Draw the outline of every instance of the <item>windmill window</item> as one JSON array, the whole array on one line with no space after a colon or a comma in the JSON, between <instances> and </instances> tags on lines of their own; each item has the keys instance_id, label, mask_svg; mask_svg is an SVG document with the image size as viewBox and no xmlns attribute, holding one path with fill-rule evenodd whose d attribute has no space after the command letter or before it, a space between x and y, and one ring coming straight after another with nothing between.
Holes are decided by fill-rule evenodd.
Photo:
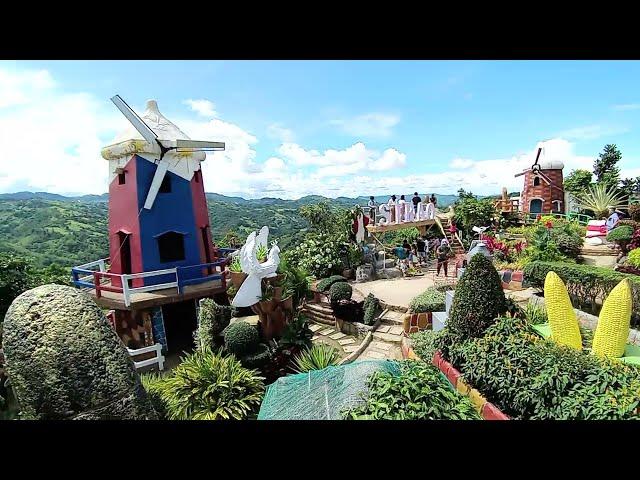
<instances>
[{"instance_id":1,"label":"windmill window","mask_svg":"<svg viewBox=\"0 0 640 480\"><path fill-rule=\"evenodd\" d=\"M169 176L165 175L161 184L159 191L159 193L170 193L171 191L171 180Z\"/></svg>"},{"instance_id":2,"label":"windmill window","mask_svg":"<svg viewBox=\"0 0 640 480\"><path fill-rule=\"evenodd\" d=\"M185 260L184 234L176 232L168 232L158 237L159 254L161 263L165 263Z\"/></svg>"},{"instance_id":3,"label":"windmill window","mask_svg":"<svg viewBox=\"0 0 640 480\"><path fill-rule=\"evenodd\" d=\"M126 177L124 172L118 174L118 184L120 185L124 185L126 182Z\"/></svg>"},{"instance_id":4,"label":"windmill window","mask_svg":"<svg viewBox=\"0 0 640 480\"><path fill-rule=\"evenodd\" d=\"M540 184L540 177L536 176L533 181L533 186L539 186Z\"/></svg>"}]
</instances>

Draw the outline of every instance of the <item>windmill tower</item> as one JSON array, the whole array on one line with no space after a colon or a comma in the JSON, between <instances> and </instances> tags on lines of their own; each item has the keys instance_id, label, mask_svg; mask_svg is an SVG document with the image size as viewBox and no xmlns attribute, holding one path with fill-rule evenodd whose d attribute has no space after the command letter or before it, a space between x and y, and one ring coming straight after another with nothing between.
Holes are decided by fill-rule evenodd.
<instances>
[{"instance_id":1,"label":"windmill tower","mask_svg":"<svg viewBox=\"0 0 640 480\"><path fill-rule=\"evenodd\" d=\"M170 349L186 347L197 324L197 299L226 292L224 265L227 261L218 257L221 252L213 247L201 167L207 151L224 150L224 142L191 141L180 129L161 114L155 100L148 100L145 113L139 116L117 95L111 100L132 125L100 152L109 165L109 258L72 268L75 286L89 289L100 306L114 310L112 321L123 341L131 348L139 348L147 343L143 325L152 322L154 342L159 342Z\"/></svg>"},{"instance_id":2,"label":"windmill tower","mask_svg":"<svg viewBox=\"0 0 640 480\"><path fill-rule=\"evenodd\" d=\"M566 208L563 184L563 172L564 164L560 159L544 158L540 160L541 154L544 150L543 146L539 146L535 162L532 167L514 176L517 177L524 175L524 184L520 199L520 203L522 212L529 214L565 213Z\"/></svg>"}]
</instances>

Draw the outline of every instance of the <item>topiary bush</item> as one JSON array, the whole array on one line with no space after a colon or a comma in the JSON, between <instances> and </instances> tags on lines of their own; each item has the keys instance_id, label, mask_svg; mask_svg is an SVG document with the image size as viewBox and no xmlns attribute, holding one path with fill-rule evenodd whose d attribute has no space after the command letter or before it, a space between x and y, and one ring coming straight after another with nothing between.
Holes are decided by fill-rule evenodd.
<instances>
[{"instance_id":1,"label":"topiary bush","mask_svg":"<svg viewBox=\"0 0 640 480\"><path fill-rule=\"evenodd\" d=\"M625 242L631 241L634 232L632 227L628 225L621 225L611 230L607 235L606 239L609 241L618 242L623 241L627 241Z\"/></svg>"},{"instance_id":2,"label":"topiary bush","mask_svg":"<svg viewBox=\"0 0 640 480\"><path fill-rule=\"evenodd\" d=\"M332 303L337 302L341 300L347 300L351 299L352 293L352 286L345 282L339 282L332 285L329 291L329 298Z\"/></svg>"},{"instance_id":3,"label":"topiary bush","mask_svg":"<svg viewBox=\"0 0 640 480\"><path fill-rule=\"evenodd\" d=\"M226 349L235 355L239 358L251 353L255 352L259 345L260 339L258 331L255 327L244 321L236 321L228 326L224 331L224 340Z\"/></svg>"},{"instance_id":4,"label":"topiary bush","mask_svg":"<svg viewBox=\"0 0 640 480\"><path fill-rule=\"evenodd\" d=\"M559 233L554 236L554 241L559 251L564 255L570 258L575 259L580 255L581 249L583 245L583 239L579 237L565 233Z\"/></svg>"},{"instance_id":5,"label":"topiary bush","mask_svg":"<svg viewBox=\"0 0 640 480\"><path fill-rule=\"evenodd\" d=\"M104 314L89 295L73 287L57 285L44 285L23 293L14 300L6 314L3 327L3 345L8 375L21 409L21 417L32 419L156 419L157 416L150 403L131 358L116 333L109 324Z\"/></svg>"},{"instance_id":6,"label":"topiary bush","mask_svg":"<svg viewBox=\"0 0 640 480\"><path fill-rule=\"evenodd\" d=\"M204 299L200 302L199 317L199 322L195 337L196 343L199 347L215 348L217 338L224 329L229 325L235 307L218 305L213 299Z\"/></svg>"},{"instance_id":7,"label":"topiary bush","mask_svg":"<svg viewBox=\"0 0 640 480\"><path fill-rule=\"evenodd\" d=\"M507 309L507 303L500 278L490 259L483 255L479 254L473 256L457 285L447 324L449 330L463 338L480 337L484 332L494 321L498 317L504 314Z\"/></svg>"},{"instance_id":8,"label":"topiary bush","mask_svg":"<svg viewBox=\"0 0 640 480\"><path fill-rule=\"evenodd\" d=\"M140 376L142 384L147 393L149 399L160 420L164 420L168 419L167 406L162 397L162 391L166 377L156 372L151 372L147 373L144 373Z\"/></svg>"},{"instance_id":9,"label":"topiary bush","mask_svg":"<svg viewBox=\"0 0 640 480\"><path fill-rule=\"evenodd\" d=\"M640 248L638 248L630 251L627 258L627 262L633 266L639 268L640 268Z\"/></svg>"},{"instance_id":10,"label":"topiary bush","mask_svg":"<svg viewBox=\"0 0 640 480\"><path fill-rule=\"evenodd\" d=\"M205 348L198 350L182 359L182 363L175 368L170 376L161 385L161 396L166 406L168 418L172 420L245 420L258 410L264 393L263 378L258 375L256 371L245 368L234 356L211 352Z\"/></svg>"},{"instance_id":11,"label":"topiary bush","mask_svg":"<svg viewBox=\"0 0 640 480\"><path fill-rule=\"evenodd\" d=\"M346 282L347 280L346 278L340 275L333 275L333 276L320 280L317 284L317 289L321 292L325 292L329 291L330 287L334 284L338 282Z\"/></svg>"},{"instance_id":12,"label":"topiary bush","mask_svg":"<svg viewBox=\"0 0 640 480\"><path fill-rule=\"evenodd\" d=\"M254 352L247 354L240 358L240 361L243 367L251 369L259 369L266 365L269 361L271 357L271 351L268 345L264 344L259 344Z\"/></svg>"},{"instance_id":13,"label":"topiary bush","mask_svg":"<svg viewBox=\"0 0 640 480\"><path fill-rule=\"evenodd\" d=\"M373 325L376 319L376 315L380 308L380 303L378 299L371 293L369 293L364 301L363 309L364 313L363 318L363 323L366 325Z\"/></svg>"},{"instance_id":14,"label":"topiary bush","mask_svg":"<svg viewBox=\"0 0 640 480\"><path fill-rule=\"evenodd\" d=\"M436 312L445 310L445 292L432 287L431 287L412 299L409 305L409 309L410 313Z\"/></svg>"}]
</instances>

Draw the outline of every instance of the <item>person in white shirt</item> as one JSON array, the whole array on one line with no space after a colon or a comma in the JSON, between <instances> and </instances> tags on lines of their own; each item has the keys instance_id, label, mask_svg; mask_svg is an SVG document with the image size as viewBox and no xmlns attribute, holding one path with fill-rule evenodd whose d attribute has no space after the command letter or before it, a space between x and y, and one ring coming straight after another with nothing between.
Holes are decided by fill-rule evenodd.
<instances>
[{"instance_id":1,"label":"person in white shirt","mask_svg":"<svg viewBox=\"0 0 640 480\"><path fill-rule=\"evenodd\" d=\"M392 195L389 200L387 204L389 208L390 214L390 223L395 221L395 216L396 210L395 212L396 200L396 196Z\"/></svg>"},{"instance_id":2,"label":"person in white shirt","mask_svg":"<svg viewBox=\"0 0 640 480\"><path fill-rule=\"evenodd\" d=\"M368 203L369 211L369 217L372 223L375 224L375 220L376 204L374 196L370 196L369 199Z\"/></svg>"}]
</instances>

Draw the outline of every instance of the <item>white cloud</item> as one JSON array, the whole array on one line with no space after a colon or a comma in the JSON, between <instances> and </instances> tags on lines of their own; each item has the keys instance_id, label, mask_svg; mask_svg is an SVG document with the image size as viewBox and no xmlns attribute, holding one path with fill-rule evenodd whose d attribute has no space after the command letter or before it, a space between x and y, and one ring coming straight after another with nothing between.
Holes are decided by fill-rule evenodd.
<instances>
[{"instance_id":1,"label":"white cloud","mask_svg":"<svg viewBox=\"0 0 640 480\"><path fill-rule=\"evenodd\" d=\"M474 161L469 159L455 158L450 162L449 166L454 169L466 169L471 167L474 163Z\"/></svg>"},{"instance_id":2,"label":"white cloud","mask_svg":"<svg viewBox=\"0 0 640 480\"><path fill-rule=\"evenodd\" d=\"M622 104L614 105L611 109L618 111L629 111L636 110L640 109L640 103L630 103L628 104Z\"/></svg>"},{"instance_id":3,"label":"white cloud","mask_svg":"<svg viewBox=\"0 0 640 480\"><path fill-rule=\"evenodd\" d=\"M607 136L615 135L625 133L629 131L629 129L625 127L594 125L590 125L588 126L580 127L569 129L561 132L556 136L572 140L589 140Z\"/></svg>"},{"instance_id":4,"label":"white cloud","mask_svg":"<svg viewBox=\"0 0 640 480\"><path fill-rule=\"evenodd\" d=\"M393 127L398 124L400 120L399 116L391 114L379 113L374 112L358 116L348 119L337 119L330 121L331 124L339 126L347 133L354 136L371 137L387 137L391 135Z\"/></svg>"},{"instance_id":5,"label":"white cloud","mask_svg":"<svg viewBox=\"0 0 640 480\"><path fill-rule=\"evenodd\" d=\"M18 72L11 72L0 69L0 108L4 108L28 103L37 98L39 94L52 88L54 84L53 80L49 72L45 70Z\"/></svg>"},{"instance_id":6,"label":"white cloud","mask_svg":"<svg viewBox=\"0 0 640 480\"><path fill-rule=\"evenodd\" d=\"M267 134L270 138L278 140L282 142L294 142L294 135L292 130L285 128L279 123L268 125L267 130Z\"/></svg>"},{"instance_id":7,"label":"white cloud","mask_svg":"<svg viewBox=\"0 0 640 480\"><path fill-rule=\"evenodd\" d=\"M200 115L206 117L211 118L219 116L215 110L215 105L211 101L204 99L192 100L194 99L189 99L182 102L187 105L194 111Z\"/></svg>"}]
</instances>

